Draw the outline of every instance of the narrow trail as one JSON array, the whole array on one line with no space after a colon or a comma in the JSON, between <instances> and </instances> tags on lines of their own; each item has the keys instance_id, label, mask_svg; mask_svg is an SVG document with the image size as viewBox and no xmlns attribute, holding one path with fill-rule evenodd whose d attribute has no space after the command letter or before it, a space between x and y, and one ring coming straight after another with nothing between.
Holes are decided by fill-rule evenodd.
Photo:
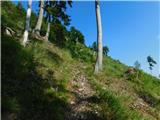
<instances>
[{"instance_id":1,"label":"narrow trail","mask_svg":"<svg viewBox=\"0 0 160 120\"><path fill-rule=\"evenodd\" d=\"M70 101L70 107L68 111L66 111L65 118L65 120L101 120L101 118L99 117L100 113L99 115L98 109L98 105L96 105L97 98L95 95L95 91L91 88L91 86L88 81L86 77L82 74L81 74L79 70L76 70L74 74L74 79L70 81L70 91L74 94L75 98L74 99ZM95 107L96 106L97 106L97 108Z\"/></svg>"}]
</instances>

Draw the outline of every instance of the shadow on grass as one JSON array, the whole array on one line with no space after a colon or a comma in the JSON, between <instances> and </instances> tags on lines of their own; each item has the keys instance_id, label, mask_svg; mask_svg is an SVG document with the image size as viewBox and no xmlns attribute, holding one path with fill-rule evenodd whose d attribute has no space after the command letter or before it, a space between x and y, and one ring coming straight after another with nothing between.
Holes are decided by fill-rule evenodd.
<instances>
[{"instance_id":1,"label":"shadow on grass","mask_svg":"<svg viewBox=\"0 0 160 120\"><path fill-rule=\"evenodd\" d=\"M152 107L157 107L155 106L160 105L160 100L156 99L155 97L150 94L146 92L140 91L137 92L137 93L140 98L143 99L144 103L145 102Z\"/></svg>"},{"instance_id":2,"label":"shadow on grass","mask_svg":"<svg viewBox=\"0 0 160 120\"><path fill-rule=\"evenodd\" d=\"M36 61L34 61L32 54L20 45L14 38L3 35L2 36L2 82L1 80L2 86L2 119L7 119L11 120L15 119L26 120L64 120L66 110L71 110L70 106L68 104L66 99L59 97L58 92L61 92L62 94L69 93L69 91L67 91L63 85L56 83L57 80L54 77L54 71L48 71L47 75L45 79L40 75L37 73L36 69L37 65ZM87 120L89 120L89 118L93 120L101 120L93 113L89 113L84 111L85 116L87 116ZM51 53L53 52L49 52L49 56L58 63L59 62L63 60L56 54ZM49 90L53 90L49 88L55 88L58 87L58 90L54 92L52 91L47 93L44 91ZM94 102L96 101L94 97L92 98L88 98L85 100ZM53 77L52 79L50 78Z\"/></svg>"},{"instance_id":3,"label":"shadow on grass","mask_svg":"<svg viewBox=\"0 0 160 120\"><path fill-rule=\"evenodd\" d=\"M63 120L65 107L67 106L67 102L63 99L61 99L57 96L53 94L51 97L44 93L44 90L50 87L52 87L51 86L48 80L42 79L42 77L37 74L35 70L35 64L32 57L29 52L28 52L17 42L13 39L13 38L2 35L2 89L2 118L5 113L10 113L6 116L4 117L9 117L12 112L16 114L16 119L27 120ZM64 89L63 86L58 86Z\"/></svg>"}]
</instances>

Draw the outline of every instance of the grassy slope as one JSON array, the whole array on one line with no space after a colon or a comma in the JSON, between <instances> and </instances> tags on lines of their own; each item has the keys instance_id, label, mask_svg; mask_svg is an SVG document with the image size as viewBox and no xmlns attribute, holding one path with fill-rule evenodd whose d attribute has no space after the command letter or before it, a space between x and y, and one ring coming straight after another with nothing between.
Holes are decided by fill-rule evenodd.
<instances>
[{"instance_id":1,"label":"grassy slope","mask_svg":"<svg viewBox=\"0 0 160 120\"><path fill-rule=\"evenodd\" d=\"M9 111L13 113L18 113L18 116L22 119L35 119L33 120L40 119L44 120L53 119L63 119L65 111L69 104L70 100L74 95L67 90L68 83L72 79L75 68L78 69L87 76L88 79L95 89L100 100L97 104L100 107L101 115L104 119L108 119L121 120L128 119L135 120L150 119L148 120L160 119L160 92L160 82L154 77L142 72L138 80L128 80L123 76L124 72L127 68L127 66L116 61L109 57L104 57L104 64L103 71L98 75L93 75L93 68L94 62L85 62L81 59L72 58L72 56L68 50L58 48L54 44L50 44L31 39L32 42L30 44L27 48L23 48L19 43L17 39L9 37L2 35L2 112ZM23 30L25 14L19 14L19 12L16 7L6 2L7 6L2 3L2 26L9 26L17 32ZM17 10L18 11L13 14L7 9ZM18 21L14 19L17 15ZM35 21L35 18L32 18L32 21ZM33 23L33 27L35 22L30 22ZM83 46L82 49L86 49Z\"/></svg>"}]
</instances>

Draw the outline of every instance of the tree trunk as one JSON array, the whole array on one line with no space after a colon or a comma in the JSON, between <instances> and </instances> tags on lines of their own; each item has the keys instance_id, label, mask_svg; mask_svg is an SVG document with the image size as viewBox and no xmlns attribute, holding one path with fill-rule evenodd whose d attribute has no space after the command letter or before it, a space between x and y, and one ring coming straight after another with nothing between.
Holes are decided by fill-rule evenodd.
<instances>
[{"instance_id":1,"label":"tree trunk","mask_svg":"<svg viewBox=\"0 0 160 120\"><path fill-rule=\"evenodd\" d=\"M28 7L26 17L26 21L25 30L23 36L23 44L25 47L28 40L28 37L30 25L31 9L32 4L32 0L28 0Z\"/></svg>"},{"instance_id":2,"label":"tree trunk","mask_svg":"<svg viewBox=\"0 0 160 120\"><path fill-rule=\"evenodd\" d=\"M41 29L43 19L44 7L44 0L40 0L40 5L39 14L38 18L37 23L33 32L34 32L39 35L40 35L40 31Z\"/></svg>"},{"instance_id":3,"label":"tree trunk","mask_svg":"<svg viewBox=\"0 0 160 120\"><path fill-rule=\"evenodd\" d=\"M46 41L48 41L50 30L50 22L48 22L47 31L45 37L44 37Z\"/></svg>"},{"instance_id":4,"label":"tree trunk","mask_svg":"<svg viewBox=\"0 0 160 120\"><path fill-rule=\"evenodd\" d=\"M101 18L100 9L99 0L96 0L95 3L96 15L97 29L97 49L98 47L97 52L97 57L95 67L95 73L98 73L101 69L102 71L102 67L103 55L102 40L102 29Z\"/></svg>"}]
</instances>

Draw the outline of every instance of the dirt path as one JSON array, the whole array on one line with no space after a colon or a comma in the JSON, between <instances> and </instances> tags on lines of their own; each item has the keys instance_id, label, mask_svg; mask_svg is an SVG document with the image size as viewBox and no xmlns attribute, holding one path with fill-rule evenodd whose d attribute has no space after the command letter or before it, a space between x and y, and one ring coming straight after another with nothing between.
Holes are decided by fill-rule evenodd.
<instances>
[{"instance_id":1,"label":"dirt path","mask_svg":"<svg viewBox=\"0 0 160 120\"><path fill-rule=\"evenodd\" d=\"M74 78L70 83L70 90L75 96L75 98L74 99L70 101L70 108L67 112L66 110L65 120L101 120L99 116L99 114L98 109L97 111L95 107L96 103L95 102L97 98L96 99L95 92L91 87L87 79L84 75L79 72L81 71L76 70L74 74Z\"/></svg>"}]
</instances>

